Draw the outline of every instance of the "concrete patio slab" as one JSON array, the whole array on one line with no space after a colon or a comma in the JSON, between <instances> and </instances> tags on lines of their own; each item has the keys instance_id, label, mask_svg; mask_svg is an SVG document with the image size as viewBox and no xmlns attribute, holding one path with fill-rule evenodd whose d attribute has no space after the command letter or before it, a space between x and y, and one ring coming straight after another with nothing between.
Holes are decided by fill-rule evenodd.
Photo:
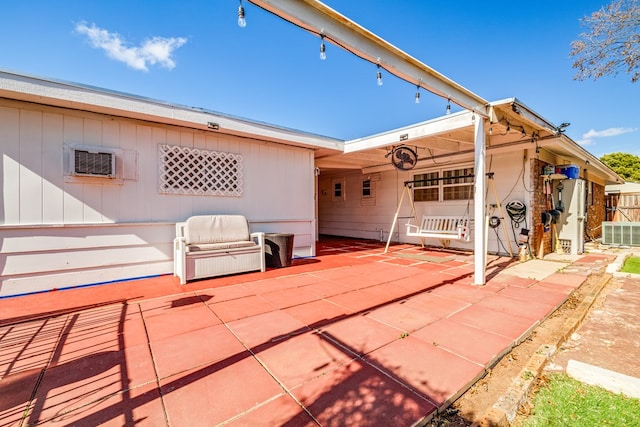
<instances>
[{"instance_id":1,"label":"concrete patio slab","mask_svg":"<svg viewBox=\"0 0 640 427\"><path fill-rule=\"evenodd\" d=\"M283 395L283 390L273 379L260 363L247 352L243 352L225 360L210 364L160 380L160 389L166 409L167 418L171 420L171 424L180 426L217 425L244 413L258 406Z\"/></svg>"},{"instance_id":2,"label":"concrete patio slab","mask_svg":"<svg viewBox=\"0 0 640 427\"><path fill-rule=\"evenodd\" d=\"M348 352L358 356L363 356L400 338L402 334L402 331L390 326L383 324L371 318L361 315L357 315L334 323L322 329L323 336L327 337Z\"/></svg>"},{"instance_id":3,"label":"concrete patio slab","mask_svg":"<svg viewBox=\"0 0 640 427\"><path fill-rule=\"evenodd\" d=\"M566 263L546 262L544 280L518 276L527 273L524 265L491 257L491 278L485 287L472 286L473 254L396 244L384 255L384 243L335 238L328 243L319 242L317 258L294 260L291 267L191 282L182 286L171 276L0 300L0 417L10 424L42 422L53 425L72 422L82 425L275 425L298 426L323 425L385 425L402 426L423 423L472 385L495 360L555 309L586 278L587 262L578 273L556 273Z\"/></svg>"},{"instance_id":4,"label":"concrete patio slab","mask_svg":"<svg viewBox=\"0 0 640 427\"><path fill-rule=\"evenodd\" d=\"M431 414L436 410L435 405L429 400L404 386L404 385L361 359L357 359L350 363L291 390L293 394L321 425L330 426L373 426L377 425L394 426L409 426Z\"/></svg>"},{"instance_id":5,"label":"concrete patio slab","mask_svg":"<svg viewBox=\"0 0 640 427\"><path fill-rule=\"evenodd\" d=\"M132 389L113 394L92 403L88 406L83 406L75 408L68 408L45 420L41 418L45 425L57 426L82 425L121 426L126 425L147 426L151 427L166 424L166 419L159 391L155 382ZM29 415L36 412L34 407ZM37 418L29 418L35 422Z\"/></svg>"},{"instance_id":6,"label":"concrete patio slab","mask_svg":"<svg viewBox=\"0 0 640 427\"><path fill-rule=\"evenodd\" d=\"M407 336L370 353L365 360L402 382L408 387L425 397L439 408L455 399L460 393L484 374L484 367L437 347L432 343L428 343L412 336Z\"/></svg>"},{"instance_id":7,"label":"concrete patio slab","mask_svg":"<svg viewBox=\"0 0 640 427\"><path fill-rule=\"evenodd\" d=\"M529 319L501 311L497 311L492 308L484 307L474 304L451 316L450 319L463 324L474 327L483 329L490 332L504 336L512 340L516 343L520 342L533 327L537 325L538 320Z\"/></svg>"},{"instance_id":8,"label":"concrete patio slab","mask_svg":"<svg viewBox=\"0 0 640 427\"><path fill-rule=\"evenodd\" d=\"M273 343L310 331L310 328L304 323L283 311L278 310L229 322L227 326L240 341L248 348L252 348L262 344Z\"/></svg>"},{"instance_id":9,"label":"concrete patio slab","mask_svg":"<svg viewBox=\"0 0 640 427\"><path fill-rule=\"evenodd\" d=\"M511 266L509 270L509 274L522 278L540 281L545 279L560 269L569 264L569 261L564 261L564 259L556 261L550 261L548 255L544 260L540 259L535 259L522 263Z\"/></svg>"},{"instance_id":10,"label":"concrete patio slab","mask_svg":"<svg viewBox=\"0 0 640 427\"><path fill-rule=\"evenodd\" d=\"M501 356L510 349L513 342L510 338L495 334L488 331L456 322L449 319L442 319L413 333L412 336L478 364L484 366L491 366L496 359Z\"/></svg>"},{"instance_id":11,"label":"concrete patio slab","mask_svg":"<svg viewBox=\"0 0 640 427\"><path fill-rule=\"evenodd\" d=\"M412 332L424 327L434 321L438 317L425 316L424 311L412 308L405 303L400 302L383 306L366 313L366 317L368 317L382 323L393 327L404 332Z\"/></svg>"},{"instance_id":12,"label":"concrete patio slab","mask_svg":"<svg viewBox=\"0 0 640 427\"><path fill-rule=\"evenodd\" d=\"M221 320L216 316L212 314L211 310L201 302L197 305L163 313L163 314L147 316L148 311L143 313L145 319L144 321L150 341L157 341L163 338L179 335L192 331L220 324Z\"/></svg>"},{"instance_id":13,"label":"concrete patio slab","mask_svg":"<svg viewBox=\"0 0 640 427\"><path fill-rule=\"evenodd\" d=\"M225 360L245 351L246 349L228 329L225 325L217 325L154 341L149 341L154 357L158 378L163 378L203 366Z\"/></svg>"},{"instance_id":14,"label":"concrete patio slab","mask_svg":"<svg viewBox=\"0 0 640 427\"><path fill-rule=\"evenodd\" d=\"M289 389L326 374L326 373L346 364L356 358L355 354L348 352L326 336L316 332L309 332L283 341L277 344L264 344L263 347L255 350L256 357L280 383Z\"/></svg>"},{"instance_id":15,"label":"concrete patio slab","mask_svg":"<svg viewBox=\"0 0 640 427\"><path fill-rule=\"evenodd\" d=\"M330 324L344 318L353 312L346 308L323 299L288 308L283 311L310 327L317 328Z\"/></svg>"}]
</instances>

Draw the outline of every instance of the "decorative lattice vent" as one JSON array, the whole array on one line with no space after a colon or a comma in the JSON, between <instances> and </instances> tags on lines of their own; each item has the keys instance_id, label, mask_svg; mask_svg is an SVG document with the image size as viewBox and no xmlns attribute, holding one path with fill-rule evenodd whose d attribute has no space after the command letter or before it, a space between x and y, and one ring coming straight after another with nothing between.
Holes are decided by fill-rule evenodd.
<instances>
[{"instance_id":1,"label":"decorative lattice vent","mask_svg":"<svg viewBox=\"0 0 640 427\"><path fill-rule=\"evenodd\" d=\"M220 152L161 144L159 148L160 164L160 193L196 195L229 196L242 197L243 175L242 155L238 154Z\"/></svg>"},{"instance_id":2,"label":"decorative lattice vent","mask_svg":"<svg viewBox=\"0 0 640 427\"><path fill-rule=\"evenodd\" d=\"M560 244L564 253L569 254L573 253L572 252L572 240L564 239L559 239Z\"/></svg>"}]
</instances>

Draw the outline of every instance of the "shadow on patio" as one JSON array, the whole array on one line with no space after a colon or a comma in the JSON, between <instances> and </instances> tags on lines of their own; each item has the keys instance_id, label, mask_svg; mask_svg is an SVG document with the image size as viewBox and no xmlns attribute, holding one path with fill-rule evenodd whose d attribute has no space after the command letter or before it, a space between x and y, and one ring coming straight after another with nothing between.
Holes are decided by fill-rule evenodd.
<instances>
[{"instance_id":1,"label":"shadow on patio","mask_svg":"<svg viewBox=\"0 0 640 427\"><path fill-rule=\"evenodd\" d=\"M583 280L584 276L555 272L543 281L509 274L511 259L491 258L487 286L472 287L473 254L401 245L384 255L382 242L334 239L319 244L316 260L295 260L292 267L193 282L181 288L172 276L1 300L0 355L0 426L29 425L277 425L411 425L445 407L485 373L503 354L524 338L538 322L556 309ZM54 307L40 305L45 297Z\"/></svg>"}]
</instances>

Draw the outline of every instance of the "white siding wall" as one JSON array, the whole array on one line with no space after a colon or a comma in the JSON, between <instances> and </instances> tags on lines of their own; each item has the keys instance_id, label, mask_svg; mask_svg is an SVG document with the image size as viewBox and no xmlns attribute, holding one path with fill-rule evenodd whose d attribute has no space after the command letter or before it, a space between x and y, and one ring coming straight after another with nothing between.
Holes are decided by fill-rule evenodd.
<instances>
[{"instance_id":1,"label":"white siding wall","mask_svg":"<svg viewBox=\"0 0 640 427\"><path fill-rule=\"evenodd\" d=\"M394 215L403 192L405 181L413 180L413 175L433 170L431 168L421 168L406 172L394 170L364 176L360 171L338 172L322 171L319 180L319 233L323 234L380 240L381 235L385 242L389 235ZM513 200L523 201L527 207L528 224L531 228L530 203L530 196L523 185L522 172L526 175L525 183L529 183L529 175L528 162L523 162L524 151L495 155L488 161L487 170L494 172L494 181L497 195L501 205L513 251L516 255L518 246L514 239L510 220L504 205ZM442 202L415 202L417 221L424 215L463 215L467 209L468 200ZM419 239L407 237L405 224L411 221L411 204L406 194L399 213L399 219L394 231L392 241L396 241L419 244ZM498 230L500 239L506 245L504 250L499 244L494 230L488 229L488 252L508 253L502 225ZM372 199L362 199L361 194L362 180L371 179L374 187L374 195ZM333 183L342 179L346 184L344 200L336 200L333 196ZM450 246L473 250L473 243L464 243L452 241ZM496 204L496 200L490 183L488 185L487 204ZM459 165L449 163L445 168L472 167L472 162ZM440 239L425 239L425 244L441 246ZM470 219L474 219L474 208L472 200L468 205ZM498 209L493 214L499 216Z\"/></svg>"},{"instance_id":2,"label":"white siding wall","mask_svg":"<svg viewBox=\"0 0 640 427\"><path fill-rule=\"evenodd\" d=\"M175 222L184 220L191 215L217 213L241 213L249 219L253 231L295 233L294 254L313 255L315 239L314 198L314 163L312 150L228 136L219 133L167 126L95 114L3 100L0 104L0 174L2 178L0 216L0 297L49 289L172 272L172 242ZM158 190L159 143L241 154L243 158L243 197L188 196L160 194ZM137 153L137 179L111 180L104 178L65 179L63 152L66 144L79 144L120 149Z\"/></svg>"}]
</instances>

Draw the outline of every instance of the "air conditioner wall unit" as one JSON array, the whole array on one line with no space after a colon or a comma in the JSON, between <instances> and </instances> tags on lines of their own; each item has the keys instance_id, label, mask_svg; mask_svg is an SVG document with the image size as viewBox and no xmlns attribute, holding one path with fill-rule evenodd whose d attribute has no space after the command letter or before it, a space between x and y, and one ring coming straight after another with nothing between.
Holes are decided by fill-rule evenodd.
<instances>
[{"instance_id":1,"label":"air conditioner wall unit","mask_svg":"<svg viewBox=\"0 0 640 427\"><path fill-rule=\"evenodd\" d=\"M71 147L70 166L71 175L76 176L98 177L107 178L116 178L116 152L106 149L82 146Z\"/></svg>"}]
</instances>

